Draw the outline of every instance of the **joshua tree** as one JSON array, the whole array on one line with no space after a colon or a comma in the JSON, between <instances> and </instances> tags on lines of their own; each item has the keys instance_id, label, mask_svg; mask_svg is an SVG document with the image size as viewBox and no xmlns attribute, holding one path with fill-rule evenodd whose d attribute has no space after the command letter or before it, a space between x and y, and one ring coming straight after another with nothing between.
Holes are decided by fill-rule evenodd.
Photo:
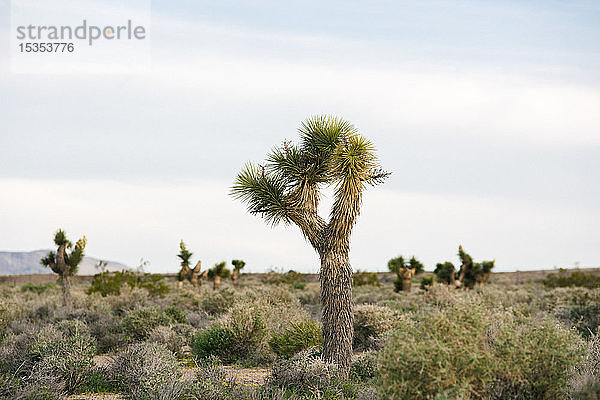
<instances>
[{"instance_id":1,"label":"joshua tree","mask_svg":"<svg viewBox=\"0 0 600 400\"><path fill-rule=\"evenodd\" d=\"M437 264L434 273L439 281L448 284L452 285L456 285L456 270L454 266L451 262L446 261L446 262Z\"/></svg>"},{"instance_id":2,"label":"joshua tree","mask_svg":"<svg viewBox=\"0 0 600 400\"><path fill-rule=\"evenodd\" d=\"M389 174L380 169L373 144L361 136L353 125L337 117L320 116L310 118L303 122L299 131L301 142L297 145L285 142L269 154L265 165L247 164L239 174L232 189L232 195L246 203L250 213L260 215L271 225L295 223L319 255L321 263L320 273L323 335L323 357L325 361L335 363L347 374L351 362L353 335L352 293L352 269L349 262L349 242L352 229L359 215L363 191L366 184L375 185L383 182ZM333 185L335 196L328 223L317 214L321 188Z\"/></svg>"},{"instance_id":3,"label":"joshua tree","mask_svg":"<svg viewBox=\"0 0 600 400\"><path fill-rule=\"evenodd\" d=\"M234 267L232 274L232 280L234 284L234 285L238 285L239 277L241 269L243 269L246 263L242 260L232 260L232 265L233 263Z\"/></svg>"},{"instance_id":4,"label":"joshua tree","mask_svg":"<svg viewBox=\"0 0 600 400\"><path fill-rule=\"evenodd\" d=\"M418 274L424 271L424 266L413 256L407 264L402 256L399 256L388 261L388 266L389 270L397 274L397 277L394 283L396 292L403 291L411 292L411 281L414 275Z\"/></svg>"},{"instance_id":5,"label":"joshua tree","mask_svg":"<svg viewBox=\"0 0 600 400\"><path fill-rule=\"evenodd\" d=\"M201 261L199 260L196 265L193 269L189 267L189 262L193 253L187 250L187 249L183 240L180 243L180 252L178 256L181 260L181 269L178 276L179 283L179 287L183 286L183 282L186 278L195 288L200 287L202 283L206 277L206 271L202 275L200 274L201 268Z\"/></svg>"},{"instance_id":6,"label":"joshua tree","mask_svg":"<svg viewBox=\"0 0 600 400\"><path fill-rule=\"evenodd\" d=\"M216 264L212 269L208 270L208 279L213 281L213 290L219 290L221 285L221 280L230 277L231 271L225 267L227 262L223 261Z\"/></svg>"},{"instance_id":7,"label":"joshua tree","mask_svg":"<svg viewBox=\"0 0 600 400\"><path fill-rule=\"evenodd\" d=\"M440 281L459 287L471 288L475 286L475 284L484 284L488 279L496 261L484 261L480 263L475 263L470 255L465 252L461 245L459 248L458 255L462 265L457 273L453 264L449 262L442 263L438 263L434 272Z\"/></svg>"},{"instance_id":8,"label":"joshua tree","mask_svg":"<svg viewBox=\"0 0 600 400\"><path fill-rule=\"evenodd\" d=\"M54 238L54 242L58 247L56 252L50 251L45 257L40 260L41 264L50 268L54 273L58 274L61 283L63 298L63 305L68 312L73 311L73 302L70 289L70 277L76 274L78 267L84 256L84 252L86 244L86 237L84 236L76 242L75 247L66 237L65 232L59 229L56 233Z\"/></svg>"}]
</instances>

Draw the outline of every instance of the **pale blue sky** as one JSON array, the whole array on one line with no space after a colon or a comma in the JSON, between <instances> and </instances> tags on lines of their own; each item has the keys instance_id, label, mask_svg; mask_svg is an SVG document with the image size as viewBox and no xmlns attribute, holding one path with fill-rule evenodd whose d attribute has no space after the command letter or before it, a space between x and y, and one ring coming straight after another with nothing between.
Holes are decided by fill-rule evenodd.
<instances>
[{"instance_id":1,"label":"pale blue sky","mask_svg":"<svg viewBox=\"0 0 600 400\"><path fill-rule=\"evenodd\" d=\"M60 226L76 235L88 234L90 255L133 264L141 257L151 260L151 270L163 271L175 269L177 242L183 237L207 265L230 258L247 258L250 271L274 267L316 271L318 260L293 227L272 230L225 195L236 172L247 160L260 161L271 147L286 139L294 140L299 122L311 114L334 113L353 122L377 145L383 166L394 174L384 187L366 193L363 214L353 238L351 260L355 269L384 269L386 260L398 254L417 255L431 268L437 261L452 260L460 242L478 258L496 258L500 269L600 264L600 74L600 2L506 1L245 2L153 1L152 6L152 71L138 74L18 75L9 72L9 3L0 2L0 72L0 186L0 250L47 248L53 230Z\"/></svg>"}]
</instances>

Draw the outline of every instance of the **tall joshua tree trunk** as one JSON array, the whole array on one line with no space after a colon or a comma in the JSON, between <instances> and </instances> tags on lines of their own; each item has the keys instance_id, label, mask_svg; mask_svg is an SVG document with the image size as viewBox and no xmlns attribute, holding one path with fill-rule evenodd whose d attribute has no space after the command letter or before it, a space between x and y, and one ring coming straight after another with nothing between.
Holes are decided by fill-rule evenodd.
<instances>
[{"instance_id":1,"label":"tall joshua tree trunk","mask_svg":"<svg viewBox=\"0 0 600 400\"><path fill-rule=\"evenodd\" d=\"M213 289L215 290L219 290L221 286L221 276L217 275L213 277Z\"/></svg>"},{"instance_id":2,"label":"tall joshua tree trunk","mask_svg":"<svg viewBox=\"0 0 600 400\"><path fill-rule=\"evenodd\" d=\"M196 265L190 272L190 281L195 288L201 287L202 281L198 279L201 269L201 261L198 261Z\"/></svg>"},{"instance_id":3,"label":"tall joshua tree trunk","mask_svg":"<svg viewBox=\"0 0 600 400\"><path fill-rule=\"evenodd\" d=\"M269 155L265 166L247 165L238 176L232 190L234 196L246 202L251 213L262 215L268 223L275 225L281 222L296 224L319 255L321 263L320 279L321 289L323 336L323 361L337 363L342 373L348 376L351 359L353 334L352 293L352 271L349 261L349 241L352 229L359 214L363 190L366 184L375 185L383 182L389 174L381 170L377 162L373 145L358 133L355 127L346 121L334 117L320 116L307 119L299 130L302 141L297 147L285 141L281 148L274 149ZM319 190L325 186L334 186L335 196L328 223L318 215Z\"/></svg>"},{"instance_id":4,"label":"tall joshua tree trunk","mask_svg":"<svg viewBox=\"0 0 600 400\"><path fill-rule=\"evenodd\" d=\"M340 249L336 250L328 250L321 254L321 267L320 274L323 330L323 359L338 364L342 370L349 369L352 355L353 329L352 296L352 269L349 262L348 249Z\"/></svg>"},{"instance_id":5,"label":"tall joshua tree trunk","mask_svg":"<svg viewBox=\"0 0 600 400\"><path fill-rule=\"evenodd\" d=\"M59 274L59 279L61 283L63 303L65 310L69 313L73 311L73 302L71 294L70 275L70 266L66 262L67 255L66 254L66 250L67 244L61 244L57 250L55 268L56 269L52 269Z\"/></svg>"}]
</instances>

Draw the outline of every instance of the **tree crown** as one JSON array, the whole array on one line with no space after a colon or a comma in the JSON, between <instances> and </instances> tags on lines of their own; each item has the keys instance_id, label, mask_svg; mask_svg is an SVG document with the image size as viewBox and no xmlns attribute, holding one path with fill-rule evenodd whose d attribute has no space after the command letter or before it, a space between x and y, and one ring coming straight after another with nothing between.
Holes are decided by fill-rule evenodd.
<instances>
[{"instance_id":1,"label":"tree crown","mask_svg":"<svg viewBox=\"0 0 600 400\"><path fill-rule=\"evenodd\" d=\"M180 246L180 253L176 256L181 259L181 266L189 266L190 262L190 259L193 254L193 253L187 250L185 243L181 239Z\"/></svg>"},{"instance_id":2,"label":"tree crown","mask_svg":"<svg viewBox=\"0 0 600 400\"><path fill-rule=\"evenodd\" d=\"M245 202L250 213L260 215L270 224L275 225L281 222L297 224L314 247L318 249L324 244L317 239L327 230L333 239L346 241L360 211L361 197L365 184L375 185L384 181L388 174L379 167L373 144L361 136L353 125L337 117L325 116L317 116L305 120L299 129L300 143L296 145L285 141L282 146L274 148L268 155L265 165L247 164L238 175L230 193L236 198ZM335 191L335 200L331 210L329 224L322 220L317 213L319 198L319 190L325 186L333 186Z\"/></svg>"},{"instance_id":3,"label":"tree crown","mask_svg":"<svg viewBox=\"0 0 600 400\"><path fill-rule=\"evenodd\" d=\"M236 260L232 260L232 265L234 265L234 269L239 270L243 269L246 263L242 260L240 260L234 259Z\"/></svg>"}]
</instances>

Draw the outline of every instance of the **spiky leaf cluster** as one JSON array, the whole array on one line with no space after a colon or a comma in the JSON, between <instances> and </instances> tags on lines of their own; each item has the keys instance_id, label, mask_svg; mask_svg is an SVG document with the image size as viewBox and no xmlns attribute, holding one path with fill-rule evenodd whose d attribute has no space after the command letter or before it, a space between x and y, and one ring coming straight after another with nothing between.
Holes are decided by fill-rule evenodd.
<instances>
[{"instance_id":1,"label":"spiky leaf cluster","mask_svg":"<svg viewBox=\"0 0 600 400\"><path fill-rule=\"evenodd\" d=\"M239 270L243 269L246 263L242 260L239 260L235 259L236 260L232 260L232 264L234 267L234 269L239 271Z\"/></svg>"},{"instance_id":2,"label":"spiky leaf cluster","mask_svg":"<svg viewBox=\"0 0 600 400\"><path fill-rule=\"evenodd\" d=\"M317 214L317 207L319 200L319 190L325 186L333 186L335 193L334 203L330 213L329 228L334 236L348 236L360 209L361 194L365 184L375 185L383 181L389 174L381 170L375 157L373 145L358 133L353 125L337 117L317 116L305 120L299 129L300 141L297 145L287 142L271 151L264 165L247 164L239 174L232 188L232 195L246 203L250 213L260 215L270 224L275 225L281 222L297 224L316 249L322 245L317 242L317 236L324 231L327 225Z\"/></svg>"},{"instance_id":3,"label":"spiky leaf cluster","mask_svg":"<svg viewBox=\"0 0 600 400\"><path fill-rule=\"evenodd\" d=\"M78 266L85 256L85 249L87 242L85 235L74 244L74 247L71 241L68 240L64 231L60 229L55 233L54 241L58 248L57 252L51 251L39 261L43 265L49 267L55 272L60 274L73 275L77 274ZM57 253L63 254L64 260L64 265L60 265L57 259L58 259ZM71 249L70 253L67 249Z\"/></svg>"},{"instance_id":4,"label":"spiky leaf cluster","mask_svg":"<svg viewBox=\"0 0 600 400\"><path fill-rule=\"evenodd\" d=\"M189 251L186 247L185 243L181 239L180 246L180 253L176 256L181 259L181 264L182 268L184 266L189 267L190 263L190 258L192 257L193 253Z\"/></svg>"},{"instance_id":5,"label":"spiky leaf cluster","mask_svg":"<svg viewBox=\"0 0 600 400\"><path fill-rule=\"evenodd\" d=\"M208 271L208 277L211 281L212 280L217 276L218 276L224 279L228 278L230 276L231 272L226 266L227 265L225 261L222 261L222 262L215 264L214 267L209 270Z\"/></svg>"}]
</instances>

